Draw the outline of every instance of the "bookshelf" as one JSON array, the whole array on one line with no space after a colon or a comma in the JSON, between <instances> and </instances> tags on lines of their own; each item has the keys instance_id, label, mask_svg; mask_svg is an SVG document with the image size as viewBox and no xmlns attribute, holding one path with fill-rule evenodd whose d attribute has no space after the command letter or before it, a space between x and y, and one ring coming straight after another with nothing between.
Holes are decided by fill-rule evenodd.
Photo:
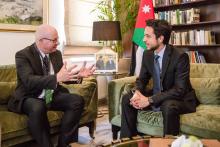
<instances>
[{"instance_id":1,"label":"bookshelf","mask_svg":"<svg viewBox=\"0 0 220 147\"><path fill-rule=\"evenodd\" d=\"M173 29L181 29L181 27L190 27L188 28L196 27L194 28L199 27L209 26L216 25L220 25L220 21L206 21L204 22L200 22L196 23L186 24L172 25Z\"/></svg>"},{"instance_id":2,"label":"bookshelf","mask_svg":"<svg viewBox=\"0 0 220 147\"><path fill-rule=\"evenodd\" d=\"M181 8L181 9L195 7L205 6L211 4L218 4L219 2L219 0L196 0L192 1L184 2L176 4L160 5L155 7L154 10L155 11L164 11L176 9ZM169 0L172 1L176 1L174 0ZM165 1L167 0L163 0L161 1Z\"/></svg>"},{"instance_id":3,"label":"bookshelf","mask_svg":"<svg viewBox=\"0 0 220 147\"><path fill-rule=\"evenodd\" d=\"M192 1L182 2L184 0L171 0L174 1L181 1L179 2L181 3L169 4L156 4L154 8L155 13L159 13L169 11L183 10L184 11L188 9L194 8L200 10L199 22L188 23L174 24L172 26L174 31L176 32L180 32L196 30L207 30L213 32L215 37L215 43L209 44L200 44L196 43L194 44L174 45L176 48L191 51L198 51L203 54L205 58L207 63L220 63L220 0L196 0ZM164 2L168 0L158 0Z\"/></svg>"}]
</instances>

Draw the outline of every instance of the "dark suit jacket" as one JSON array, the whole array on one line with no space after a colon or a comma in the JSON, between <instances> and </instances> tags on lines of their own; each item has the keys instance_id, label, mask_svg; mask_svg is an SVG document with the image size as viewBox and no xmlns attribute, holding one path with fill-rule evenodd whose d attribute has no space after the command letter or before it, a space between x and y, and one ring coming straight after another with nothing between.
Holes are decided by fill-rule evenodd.
<instances>
[{"instance_id":1,"label":"dark suit jacket","mask_svg":"<svg viewBox=\"0 0 220 147\"><path fill-rule=\"evenodd\" d=\"M63 65L62 56L60 51L56 51L50 54L49 55L51 63L52 63L55 74L55 75L43 75L43 72L42 65L38 50L37 49L35 44L31 44L33 45L29 46L24 49L17 52L15 56L16 61L17 79L17 86L13 96L12 97L9 101L8 106L9 110L15 112L21 113L22 111L22 107L23 101L27 98L37 98L41 93L43 89L51 89L55 90L54 93L60 91L64 92L68 92L68 90L57 83L56 77L56 72L57 74Z\"/></svg>"},{"instance_id":2,"label":"dark suit jacket","mask_svg":"<svg viewBox=\"0 0 220 147\"><path fill-rule=\"evenodd\" d=\"M194 110L195 112L195 108L198 102L196 98L195 92L192 88L189 77L190 68L189 59L188 55L182 51L178 50L174 48L170 45L167 45L163 55L162 68L161 78L162 92L158 94L152 96L153 101L155 106L160 106L161 103L166 100L170 99L174 99L186 102L187 107L189 107L193 113ZM139 77L136 81L136 89L138 89L142 94L146 94L147 89L146 91L146 86L153 75L154 63L154 52L152 51L144 51L142 62L142 65Z\"/></svg>"}]
</instances>

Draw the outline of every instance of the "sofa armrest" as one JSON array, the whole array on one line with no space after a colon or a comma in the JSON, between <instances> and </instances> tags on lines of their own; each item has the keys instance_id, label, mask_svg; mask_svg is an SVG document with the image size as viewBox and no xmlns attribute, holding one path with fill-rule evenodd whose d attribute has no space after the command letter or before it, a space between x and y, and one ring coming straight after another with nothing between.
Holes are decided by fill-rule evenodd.
<instances>
[{"instance_id":1,"label":"sofa armrest","mask_svg":"<svg viewBox=\"0 0 220 147\"><path fill-rule=\"evenodd\" d=\"M97 100L97 83L96 79L92 78L85 78L81 84L62 84L64 87L68 89L70 93L78 94L82 96L83 96L83 97L85 101L85 109L87 109L90 105L90 103L94 101L93 99L95 99L96 102Z\"/></svg>"},{"instance_id":2,"label":"sofa armrest","mask_svg":"<svg viewBox=\"0 0 220 147\"><path fill-rule=\"evenodd\" d=\"M109 121L111 121L111 119L115 116L119 114L119 107L120 109L119 105L121 93L125 84L132 83L134 83L136 79L136 77L134 76L130 77L127 77L119 79L116 79L109 82L108 87L108 99L109 115Z\"/></svg>"}]
</instances>

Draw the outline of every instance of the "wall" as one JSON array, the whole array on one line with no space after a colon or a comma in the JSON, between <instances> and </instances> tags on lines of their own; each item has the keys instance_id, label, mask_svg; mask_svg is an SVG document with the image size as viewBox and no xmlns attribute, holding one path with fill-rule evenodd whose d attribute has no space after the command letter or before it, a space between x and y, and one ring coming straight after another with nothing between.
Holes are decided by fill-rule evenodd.
<instances>
[{"instance_id":1,"label":"wall","mask_svg":"<svg viewBox=\"0 0 220 147\"><path fill-rule=\"evenodd\" d=\"M15 54L18 50L22 49L28 45L30 45L34 40L34 33L32 32L0 32L0 65L15 64Z\"/></svg>"}]
</instances>

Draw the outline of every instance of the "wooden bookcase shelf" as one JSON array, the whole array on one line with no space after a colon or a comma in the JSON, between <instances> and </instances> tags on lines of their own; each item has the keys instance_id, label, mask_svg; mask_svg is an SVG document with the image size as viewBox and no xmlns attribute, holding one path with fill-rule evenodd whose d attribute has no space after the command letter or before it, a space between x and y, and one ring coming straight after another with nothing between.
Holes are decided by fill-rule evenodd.
<instances>
[{"instance_id":1,"label":"wooden bookcase shelf","mask_svg":"<svg viewBox=\"0 0 220 147\"><path fill-rule=\"evenodd\" d=\"M220 1L218 0L198 0L196 1L188 2L177 4L167 5L154 7L154 11L156 12L161 11L165 11L179 9L183 9L187 8L198 7L208 5L212 5L220 3Z\"/></svg>"},{"instance_id":2,"label":"wooden bookcase shelf","mask_svg":"<svg viewBox=\"0 0 220 147\"><path fill-rule=\"evenodd\" d=\"M176 29L184 27L202 27L207 26L220 25L220 20L218 21L208 21L196 23L188 24L184 24L172 25L173 29Z\"/></svg>"},{"instance_id":3,"label":"wooden bookcase shelf","mask_svg":"<svg viewBox=\"0 0 220 147\"><path fill-rule=\"evenodd\" d=\"M217 48L216 47L220 47L220 44L217 44L213 45L173 45L178 48L184 48L182 47L189 48L208 48L206 49L210 48L213 48L213 46L216 50Z\"/></svg>"},{"instance_id":4,"label":"wooden bookcase shelf","mask_svg":"<svg viewBox=\"0 0 220 147\"><path fill-rule=\"evenodd\" d=\"M172 25L174 31L181 32L181 31L200 30L209 30L215 32L215 36L216 44L212 45L175 45L175 47L180 49L187 50L197 50L202 53L205 57L207 63L220 63L220 0L197 0L195 1L177 4L158 6L154 7L154 11L157 12L171 11L178 9L183 10L192 8L196 8L200 9L200 22L196 23L188 24L184 24Z\"/></svg>"}]
</instances>

